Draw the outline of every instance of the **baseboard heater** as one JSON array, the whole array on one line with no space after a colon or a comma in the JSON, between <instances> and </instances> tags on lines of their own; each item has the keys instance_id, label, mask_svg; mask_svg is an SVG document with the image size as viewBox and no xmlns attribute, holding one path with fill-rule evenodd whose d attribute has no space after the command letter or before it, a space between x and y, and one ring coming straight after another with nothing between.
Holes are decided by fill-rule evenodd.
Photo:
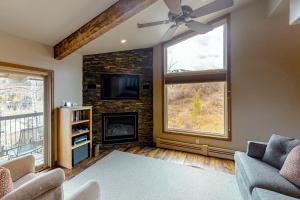
<instances>
[{"instance_id":1,"label":"baseboard heater","mask_svg":"<svg viewBox=\"0 0 300 200\"><path fill-rule=\"evenodd\" d=\"M157 147L162 148L178 150L188 152L200 154L202 155L215 157L233 160L235 151L227 149L220 148L214 147L208 145L200 144L193 144L181 142L170 140L165 139L157 138L156 143Z\"/></svg>"}]
</instances>

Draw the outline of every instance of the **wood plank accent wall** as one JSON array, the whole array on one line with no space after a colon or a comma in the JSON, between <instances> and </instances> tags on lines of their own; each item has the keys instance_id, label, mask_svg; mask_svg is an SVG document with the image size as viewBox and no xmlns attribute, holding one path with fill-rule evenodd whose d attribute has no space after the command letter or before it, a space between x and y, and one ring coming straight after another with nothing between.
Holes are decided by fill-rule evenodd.
<instances>
[{"instance_id":1,"label":"wood plank accent wall","mask_svg":"<svg viewBox=\"0 0 300 200\"><path fill-rule=\"evenodd\" d=\"M63 40L54 47L54 58L60 60L79 49L86 44L97 38L128 19L141 11L156 2L158 0L119 0L119 1L100 14Z\"/></svg>"}]
</instances>

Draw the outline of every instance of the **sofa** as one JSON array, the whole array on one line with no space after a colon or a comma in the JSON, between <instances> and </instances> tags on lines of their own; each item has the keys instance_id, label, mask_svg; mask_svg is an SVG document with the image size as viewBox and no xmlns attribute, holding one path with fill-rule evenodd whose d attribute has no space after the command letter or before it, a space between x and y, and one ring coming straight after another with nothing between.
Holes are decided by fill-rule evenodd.
<instances>
[{"instance_id":1,"label":"sofa","mask_svg":"<svg viewBox=\"0 0 300 200\"><path fill-rule=\"evenodd\" d=\"M0 165L10 170L11 177L13 182L14 190L3 197L1 200L62 200L64 197L63 188L63 184L65 177L64 171L59 168L55 169L45 172L35 173L35 158L31 154L26 156L22 157L12 160ZM98 183L94 181L91 181L77 189L71 194L67 200L84 200L82 199L98 200L100 199L99 194L100 189Z\"/></svg>"},{"instance_id":2,"label":"sofa","mask_svg":"<svg viewBox=\"0 0 300 200\"><path fill-rule=\"evenodd\" d=\"M280 170L262 161L264 155L267 147L267 143L258 142L250 141L248 143L247 152L236 152L235 154L236 176L237 182L241 193L244 200L293 200L300 199L300 188L290 182L281 176L279 173Z\"/></svg>"}]
</instances>

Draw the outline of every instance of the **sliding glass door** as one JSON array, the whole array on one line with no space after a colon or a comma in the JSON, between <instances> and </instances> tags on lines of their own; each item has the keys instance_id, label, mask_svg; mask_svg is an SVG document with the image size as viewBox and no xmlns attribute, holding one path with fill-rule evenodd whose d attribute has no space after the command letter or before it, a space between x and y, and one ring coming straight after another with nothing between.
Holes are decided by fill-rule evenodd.
<instances>
[{"instance_id":1,"label":"sliding glass door","mask_svg":"<svg viewBox=\"0 0 300 200\"><path fill-rule=\"evenodd\" d=\"M48 146L49 136L49 122L48 118L49 114L46 103L47 95L47 85L45 76L41 75L16 72L12 71L0 71L0 162L10 160L22 156L32 154L35 158L37 168L48 166L49 156Z\"/></svg>"}]
</instances>

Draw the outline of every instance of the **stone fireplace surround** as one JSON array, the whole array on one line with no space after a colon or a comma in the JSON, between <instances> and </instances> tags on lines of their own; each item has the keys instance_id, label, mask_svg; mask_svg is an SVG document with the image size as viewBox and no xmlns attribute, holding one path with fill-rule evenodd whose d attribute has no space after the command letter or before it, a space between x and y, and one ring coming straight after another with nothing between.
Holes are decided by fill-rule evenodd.
<instances>
[{"instance_id":1,"label":"stone fireplace surround","mask_svg":"<svg viewBox=\"0 0 300 200\"><path fill-rule=\"evenodd\" d=\"M141 49L126 51L92 55L87 55L83 57L83 104L93 106L93 138L95 144L103 144L103 121L102 123L103 114L108 113L123 113L125 112L130 113L134 112L138 113L138 131L137 141L132 143L143 145L153 145L153 88L152 78L153 62L153 48L148 48L146 49ZM101 76L104 74L130 74L139 75L140 83L139 99L133 100L101 100Z\"/></svg>"}]
</instances>

